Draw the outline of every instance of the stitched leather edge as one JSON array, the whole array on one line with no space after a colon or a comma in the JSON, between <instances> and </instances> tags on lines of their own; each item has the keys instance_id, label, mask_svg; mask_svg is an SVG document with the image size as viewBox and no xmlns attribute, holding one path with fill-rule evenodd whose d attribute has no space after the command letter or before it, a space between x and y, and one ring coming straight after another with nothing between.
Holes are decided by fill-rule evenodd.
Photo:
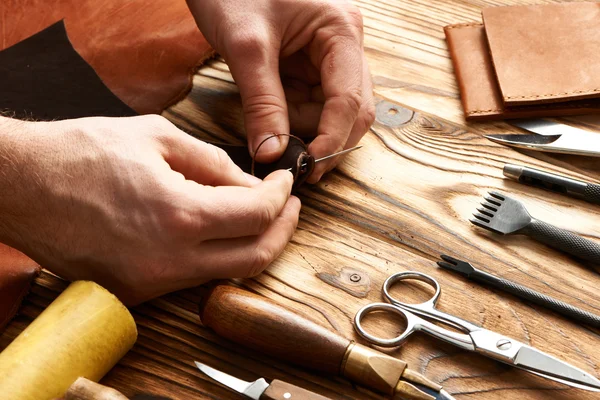
<instances>
[{"instance_id":1,"label":"stitched leather edge","mask_svg":"<svg viewBox=\"0 0 600 400\"><path fill-rule=\"evenodd\" d=\"M477 22L472 22L470 23L460 23L456 24L448 25L443 28L445 30L461 28L475 26L483 26L483 23Z\"/></svg>"},{"instance_id":2,"label":"stitched leather edge","mask_svg":"<svg viewBox=\"0 0 600 400\"><path fill-rule=\"evenodd\" d=\"M505 96L504 99L525 99L546 98L550 98L558 96L568 95L575 94L591 94L595 93L600 92L600 88L595 89L587 90L576 90L576 91L556 93L539 95L517 96Z\"/></svg>"}]
</instances>

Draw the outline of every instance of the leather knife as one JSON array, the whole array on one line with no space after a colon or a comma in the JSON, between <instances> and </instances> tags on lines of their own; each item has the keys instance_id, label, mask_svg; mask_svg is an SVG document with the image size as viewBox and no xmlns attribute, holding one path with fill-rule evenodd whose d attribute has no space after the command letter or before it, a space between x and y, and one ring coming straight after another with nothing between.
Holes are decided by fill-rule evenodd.
<instances>
[{"instance_id":1,"label":"leather knife","mask_svg":"<svg viewBox=\"0 0 600 400\"><path fill-rule=\"evenodd\" d=\"M211 378L233 390L255 400L283 400L292 399L321 400L329 400L328 398L307 390L279 380L273 380L270 384L266 382L264 378L260 378L253 382L244 381L208 366L199 362L195 361L196 366L205 374Z\"/></svg>"},{"instance_id":2,"label":"leather knife","mask_svg":"<svg viewBox=\"0 0 600 400\"><path fill-rule=\"evenodd\" d=\"M587 156L600 157L600 133L596 133L556 122L543 119L532 119L530 120L518 120L510 121L509 123L520 128L535 133L533 134L510 134L488 135L484 136L488 139L501 144L513 147L546 152L561 153Z\"/></svg>"}]
</instances>

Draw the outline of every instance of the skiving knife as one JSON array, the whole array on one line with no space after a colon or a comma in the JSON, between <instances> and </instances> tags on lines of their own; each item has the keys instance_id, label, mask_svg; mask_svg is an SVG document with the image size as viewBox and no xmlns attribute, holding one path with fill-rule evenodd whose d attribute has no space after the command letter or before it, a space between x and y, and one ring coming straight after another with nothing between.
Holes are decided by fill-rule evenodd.
<instances>
[{"instance_id":1,"label":"skiving knife","mask_svg":"<svg viewBox=\"0 0 600 400\"><path fill-rule=\"evenodd\" d=\"M501 144L514 147L539 151L600 157L600 133L596 133L556 122L543 119L533 119L529 120L517 120L508 122L513 125L536 134L508 134L490 135L484 136L488 139Z\"/></svg>"},{"instance_id":2,"label":"skiving knife","mask_svg":"<svg viewBox=\"0 0 600 400\"><path fill-rule=\"evenodd\" d=\"M311 400L329 400L328 398L307 390L285 382L277 380L273 380L269 385L262 377L253 382L247 382L222 372L202 363L195 361L196 366L205 374L215 380L233 390L255 400L298 400L302 399Z\"/></svg>"}]
</instances>

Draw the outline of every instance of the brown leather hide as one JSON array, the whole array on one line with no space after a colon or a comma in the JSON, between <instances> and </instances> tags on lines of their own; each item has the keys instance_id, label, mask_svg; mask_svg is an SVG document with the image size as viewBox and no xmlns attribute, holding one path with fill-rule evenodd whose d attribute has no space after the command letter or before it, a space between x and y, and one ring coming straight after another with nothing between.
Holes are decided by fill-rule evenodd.
<instances>
[{"instance_id":1,"label":"brown leather hide","mask_svg":"<svg viewBox=\"0 0 600 400\"><path fill-rule=\"evenodd\" d=\"M139 113L159 113L165 108L185 95L191 86L191 77L196 67L214 53L201 34L184 0L1 0L0 5L0 51L19 42L64 18L69 38L75 49L93 68L107 86L124 102Z\"/></svg>"},{"instance_id":2,"label":"brown leather hide","mask_svg":"<svg viewBox=\"0 0 600 400\"><path fill-rule=\"evenodd\" d=\"M23 297L28 293L32 281L39 273L41 269L36 263L21 253L5 245L0 243L0 333L4 327L16 313Z\"/></svg>"}]
</instances>

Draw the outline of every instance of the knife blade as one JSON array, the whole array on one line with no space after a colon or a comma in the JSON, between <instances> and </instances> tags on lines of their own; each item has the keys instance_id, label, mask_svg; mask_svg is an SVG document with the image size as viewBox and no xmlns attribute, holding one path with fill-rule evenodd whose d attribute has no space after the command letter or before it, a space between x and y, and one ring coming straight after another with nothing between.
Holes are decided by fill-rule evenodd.
<instances>
[{"instance_id":1,"label":"knife blade","mask_svg":"<svg viewBox=\"0 0 600 400\"><path fill-rule=\"evenodd\" d=\"M307 390L279 380L273 380L269 385L264 378L260 378L252 382L247 382L213 368L205 364L195 361L196 366L205 374L214 380L235 391L255 400L305 399L308 400L328 400L328 398Z\"/></svg>"},{"instance_id":2,"label":"knife blade","mask_svg":"<svg viewBox=\"0 0 600 400\"><path fill-rule=\"evenodd\" d=\"M535 133L536 134L512 134L486 135L485 137L490 140L504 145L538 151L570 154L600 157L600 133L592 132L557 122L541 119L534 119L532 120L517 120L509 122L513 125L525 130Z\"/></svg>"}]
</instances>

